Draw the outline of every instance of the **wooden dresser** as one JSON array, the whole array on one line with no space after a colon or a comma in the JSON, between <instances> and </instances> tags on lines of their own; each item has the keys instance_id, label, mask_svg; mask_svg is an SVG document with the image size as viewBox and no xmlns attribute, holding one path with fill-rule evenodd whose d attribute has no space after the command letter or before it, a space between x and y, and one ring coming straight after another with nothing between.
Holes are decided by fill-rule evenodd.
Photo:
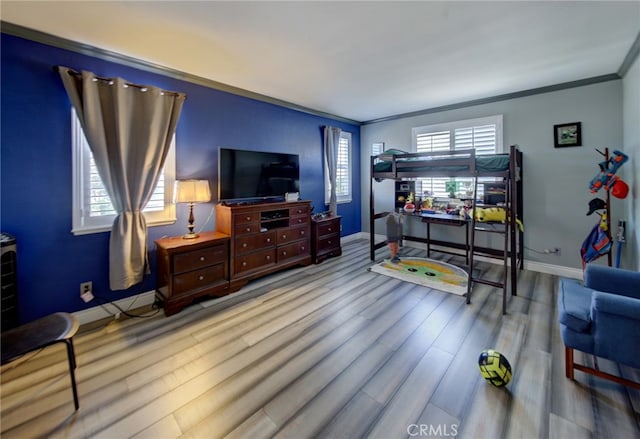
<instances>
[{"instance_id":1,"label":"wooden dresser","mask_svg":"<svg viewBox=\"0 0 640 439\"><path fill-rule=\"evenodd\" d=\"M310 227L310 213L311 209L309 201L296 201L294 202L282 202L220 205L216 205L216 226L218 231L230 236L230 287L232 291L238 290L250 280L286 268L297 265L307 265L311 264Z\"/></svg>"},{"instance_id":2,"label":"wooden dresser","mask_svg":"<svg viewBox=\"0 0 640 439\"><path fill-rule=\"evenodd\" d=\"M155 241L157 252L158 269L157 292L161 295L164 302L165 315L170 315L176 313L199 297L206 296L224 296L230 292L229 275L229 236L218 232L202 232L197 239L184 239L180 236L176 237L163 238Z\"/></svg>"},{"instance_id":3,"label":"wooden dresser","mask_svg":"<svg viewBox=\"0 0 640 439\"><path fill-rule=\"evenodd\" d=\"M312 220L312 254L313 262L317 264L329 257L338 256L342 254L340 241L341 223L341 216L330 216L332 217L318 218L314 217Z\"/></svg>"}]
</instances>

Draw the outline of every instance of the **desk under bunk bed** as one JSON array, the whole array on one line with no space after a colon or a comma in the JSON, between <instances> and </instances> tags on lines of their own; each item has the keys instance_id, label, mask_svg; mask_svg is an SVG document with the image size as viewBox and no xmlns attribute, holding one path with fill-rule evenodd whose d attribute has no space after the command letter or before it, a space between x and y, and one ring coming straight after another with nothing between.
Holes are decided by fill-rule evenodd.
<instances>
[{"instance_id":1,"label":"desk under bunk bed","mask_svg":"<svg viewBox=\"0 0 640 439\"><path fill-rule=\"evenodd\" d=\"M465 243L451 242L407 235L403 235L403 240L427 243L428 248L433 244L464 250L464 255L468 263L469 285L466 300L470 303L471 290L473 283L483 283L503 289L503 313L506 313L506 297L508 274L510 274L511 294L517 295L517 274L523 267L523 256L524 252L523 233L516 225L516 219L521 220L523 212L522 199L522 154L517 145L510 145L508 153L485 155L476 155L474 149L424 153L381 154L371 157L370 217L370 259L375 260L375 252L386 245L386 241L376 242L375 224L377 220L384 218L392 212L385 211L376 212L374 190L376 183L383 180L410 181L418 178L441 177L472 177L474 182L472 206L474 213L480 205L477 201L478 187L478 177L491 177L503 180L505 191L505 222L478 222L475 215L465 221L460 217L438 215L436 222L431 214L424 215L417 212L409 216L418 217L429 226L433 222L450 225L465 226ZM502 282L472 277L474 260L476 255L502 259L504 267ZM475 246L475 232L499 233L504 236L503 249Z\"/></svg>"}]
</instances>

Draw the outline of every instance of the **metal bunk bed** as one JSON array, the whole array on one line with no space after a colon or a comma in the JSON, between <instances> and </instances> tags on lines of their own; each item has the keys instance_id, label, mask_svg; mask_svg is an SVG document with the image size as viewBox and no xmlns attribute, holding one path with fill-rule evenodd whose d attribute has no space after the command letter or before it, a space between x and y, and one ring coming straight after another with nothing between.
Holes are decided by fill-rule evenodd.
<instances>
[{"instance_id":1,"label":"metal bunk bed","mask_svg":"<svg viewBox=\"0 0 640 439\"><path fill-rule=\"evenodd\" d=\"M458 244L458 248L464 248L469 258L468 274L469 278L466 300L470 303L472 284L477 283L487 284L503 289L503 314L506 313L506 295L509 273L512 295L517 295L517 271L523 268L523 233L516 225L516 219L522 219L523 210L522 203L522 154L517 145L511 145L507 154L476 155L474 149L453 151L422 153L382 154L371 157L370 217L370 258L375 261L375 251L385 246L386 241L375 242L375 221L387 216L391 212L375 212L374 182L387 179L396 180L408 180L423 177L472 177L474 181L473 211L476 213L478 177L491 177L502 178L505 184L505 199L506 219L505 223L479 223L473 214L469 220L471 227L471 243L462 245ZM504 259L504 270L502 282L497 282L472 276L475 254ZM504 236L504 245L502 250L475 246L476 231L498 233ZM423 237L403 236L405 240L427 242Z\"/></svg>"}]
</instances>

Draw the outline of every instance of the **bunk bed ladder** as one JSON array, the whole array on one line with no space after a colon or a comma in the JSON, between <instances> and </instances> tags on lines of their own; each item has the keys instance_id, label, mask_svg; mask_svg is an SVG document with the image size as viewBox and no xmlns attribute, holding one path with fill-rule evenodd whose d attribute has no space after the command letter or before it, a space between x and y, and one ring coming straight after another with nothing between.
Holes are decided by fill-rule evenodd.
<instances>
[{"instance_id":1,"label":"bunk bed ladder","mask_svg":"<svg viewBox=\"0 0 640 439\"><path fill-rule=\"evenodd\" d=\"M477 198L478 188L478 174L474 175L474 198L472 203L473 213L470 220L471 222L469 257L469 264L468 281L466 299L466 303L470 305L471 297L471 293L474 283L489 285L498 288L502 288L502 313L506 315L506 305L508 278L509 269L508 262L510 255L509 247L510 235L510 228L513 223L510 219L511 217L511 189L509 184L505 185L505 207L506 209L505 222L502 228L499 226L482 227L478 226L476 219ZM476 231L492 233L503 235L503 264L502 283L488 279L473 276L474 270L475 255L476 251L475 247Z\"/></svg>"}]
</instances>

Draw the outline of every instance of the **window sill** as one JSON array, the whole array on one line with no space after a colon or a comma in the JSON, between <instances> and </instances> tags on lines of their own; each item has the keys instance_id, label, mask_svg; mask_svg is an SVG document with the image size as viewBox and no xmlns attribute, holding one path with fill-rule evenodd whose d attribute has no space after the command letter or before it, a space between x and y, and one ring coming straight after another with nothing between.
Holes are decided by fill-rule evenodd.
<instances>
[{"instance_id":1,"label":"window sill","mask_svg":"<svg viewBox=\"0 0 640 439\"><path fill-rule=\"evenodd\" d=\"M81 228L72 229L71 232L74 236L78 236L106 232L110 232L112 228L112 225L106 225L102 226L83 227ZM176 218L171 218L173 219L158 220L151 222L147 222L148 227L171 225L175 224L177 220Z\"/></svg>"}]
</instances>

